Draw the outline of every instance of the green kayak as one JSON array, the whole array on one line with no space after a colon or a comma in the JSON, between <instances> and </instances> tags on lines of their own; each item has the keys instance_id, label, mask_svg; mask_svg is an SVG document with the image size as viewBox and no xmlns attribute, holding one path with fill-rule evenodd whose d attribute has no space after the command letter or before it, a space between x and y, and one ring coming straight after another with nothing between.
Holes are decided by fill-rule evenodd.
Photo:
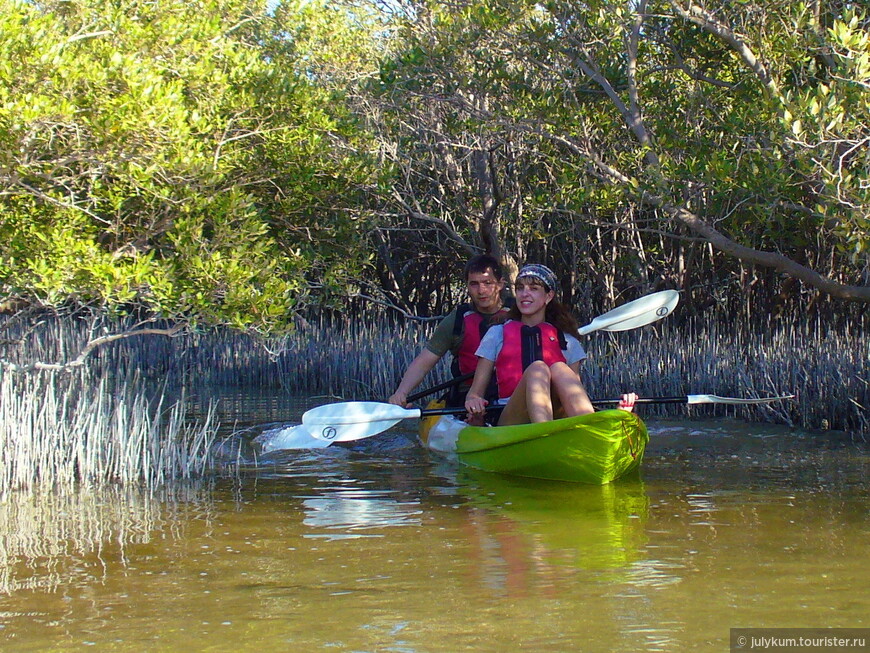
<instances>
[{"instance_id":1,"label":"green kayak","mask_svg":"<svg viewBox=\"0 0 870 653\"><path fill-rule=\"evenodd\" d=\"M641 463L649 436L643 421L635 414L620 410L604 410L587 415L533 424L491 427L472 427L457 419L449 416L427 418L421 422L420 439L430 449L446 453L455 453L461 463L480 470L527 477L598 484L609 483L637 469Z\"/></svg>"}]
</instances>

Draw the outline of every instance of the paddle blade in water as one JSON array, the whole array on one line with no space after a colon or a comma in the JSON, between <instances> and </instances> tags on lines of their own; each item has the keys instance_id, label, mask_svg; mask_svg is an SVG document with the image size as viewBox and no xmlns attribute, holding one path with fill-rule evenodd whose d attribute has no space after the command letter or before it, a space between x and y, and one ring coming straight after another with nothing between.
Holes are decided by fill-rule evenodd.
<instances>
[{"instance_id":1,"label":"paddle blade in water","mask_svg":"<svg viewBox=\"0 0 870 653\"><path fill-rule=\"evenodd\" d=\"M326 440L314 437L302 424L290 427L275 428L265 432L256 438L255 442L259 444L263 453L281 450L322 448L330 446L331 442Z\"/></svg>"},{"instance_id":2,"label":"paddle blade in water","mask_svg":"<svg viewBox=\"0 0 870 653\"><path fill-rule=\"evenodd\" d=\"M420 409L407 409L387 403L355 401L329 404L312 409L303 414L302 421L313 437L335 442L352 441L372 436L384 431L404 419L421 417Z\"/></svg>"}]
</instances>

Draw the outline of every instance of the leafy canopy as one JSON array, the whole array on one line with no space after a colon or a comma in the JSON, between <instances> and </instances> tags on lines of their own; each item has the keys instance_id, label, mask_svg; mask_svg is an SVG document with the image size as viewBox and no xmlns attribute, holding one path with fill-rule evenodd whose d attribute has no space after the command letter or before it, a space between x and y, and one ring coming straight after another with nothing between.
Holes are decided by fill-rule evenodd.
<instances>
[{"instance_id":1,"label":"leafy canopy","mask_svg":"<svg viewBox=\"0 0 870 653\"><path fill-rule=\"evenodd\" d=\"M0 293L51 306L97 304L117 313L134 310L159 317L227 324L266 331L285 328L293 312L306 304L312 278L340 289L365 262L358 224L366 217L357 189L370 182L374 173L368 145L339 95L311 77L305 50L295 47L287 23L302 26L314 16L304 5L282 5L271 15L261 3L231 0L149 2L80 0L40 3L0 0L0 135L0 188L4 197L0 221Z\"/></svg>"}]
</instances>

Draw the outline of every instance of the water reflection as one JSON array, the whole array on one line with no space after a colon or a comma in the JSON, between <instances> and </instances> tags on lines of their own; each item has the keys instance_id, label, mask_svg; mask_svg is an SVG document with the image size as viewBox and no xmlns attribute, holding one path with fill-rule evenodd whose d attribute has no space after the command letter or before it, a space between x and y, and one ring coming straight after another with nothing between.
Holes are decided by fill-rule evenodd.
<instances>
[{"instance_id":1,"label":"water reflection","mask_svg":"<svg viewBox=\"0 0 870 653\"><path fill-rule=\"evenodd\" d=\"M304 533L305 538L321 538L329 540L348 539L367 537L384 537L382 529L399 526L420 525L422 512L419 501L400 501L383 491L353 489L335 492L323 497L303 499L302 504L305 510L304 526L317 528L314 532Z\"/></svg>"},{"instance_id":2,"label":"water reflection","mask_svg":"<svg viewBox=\"0 0 870 653\"><path fill-rule=\"evenodd\" d=\"M626 574L634 561L641 557L646 538L645 530L649 512L649 501L642 480L636 478L601 486L552 482L533 479L516 478L461 468L456 475L458 493L469 500L471 509L468 514L467 534L477 552L473 567L484 586L503 589L506 593L532 584L553 587L570 579L572 573L583 572L586 579L611 582Z\"/></svg>"},{"instance_id":3,"label":"water reflection","mask_svg":"<svg viewBox=\"0 0 870 653\"><path fill-rule=\"evenodd\" d=\"M259 650L455 651L460 650L594 650L639 651L727 649L729 626L864 626L870 609L865 569L870 537L867 451L820 445L789 432L729 430L720 420L709 427L680 423L678 430L661 427L651 443L641 476L602 487L556 483L488 474L434 458L415 445L413 424L355 444L246 457L239 476L214 481L210 487L161 496L118 491L28 498L0 505L0 646L4 651L81 650L91 645L102 650L248 650L255 641ZM275 418L293 420L301 408L280 415L274 409L255 422L258 433Z\"/></svg>"},{"instance_id":4,"label":"water reflection","mask_svg":"<svg viewBox=\"0 0 870 653\"><path fill-rule=\"evenodd\" d=\"M51 591L78 578L95 580L103 576L110 562L125 564L130 546L150 543L155 536L159 541L168 536L183 537L186 526L191 519L208 518L211 504L205 500L209 492L201 485L181 485L160 493L108 487L98 491L88 488L68 493L42 493L20 496L15 500L0 503L0 593L10 595L25 589Z\"/></svg>"}]
</instances>

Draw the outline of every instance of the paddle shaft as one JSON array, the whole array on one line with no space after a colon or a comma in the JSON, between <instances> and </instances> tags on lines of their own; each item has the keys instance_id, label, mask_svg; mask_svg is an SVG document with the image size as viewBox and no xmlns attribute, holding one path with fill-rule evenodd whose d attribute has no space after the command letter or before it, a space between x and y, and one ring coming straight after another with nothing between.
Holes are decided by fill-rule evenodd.
<instances>
[{"instance_id":1,"label":"paddle shaft","mask_svg":"<svg viewBox=\"0 0 870 653\"><path fill-rule=\"evenodd\" d=\"M463 407L450 407L448 408L424 409L420 410L420 416L423 417L441 415L464 415L468 411ZM593 404L608 404L610 403L617 404L622 400L617 399L615 400L592 401ZM652 397L647 399L639 399L634 403L656 403ZM488 411L503 407L503 405L496 405L490 404L484 409ZM674 397L664 398L666 400L661 403L679 403L676 401L666 401L679 398ZM684 396L682 403L686 403Z\"/></svg>"},{"instance_id":2,"label":"paddle shaft","mask_svg":"<svg viewBox=\"0 0 870 653\"><path fill-rule=\"evenodd\" d=\"M688 395L684 395L682 396L656 397L642 398L638 398L635 400L635 404L690 404L690 399ZM593 405L615 405L620 403L621 399L607 399L603 400L592 400Z\"/></svg>"},{"instance_id":3,"label":"paddle shaft","mask_svg":"<svg viewBox=\"0 0 870 653\"><path fill-rule=\"evenodd\" d=\"M474 372L456 377L427 389L408 395L406 399L409 403L416 400L430 395L462 383L473 378Z\"/></svg>"},{"instance_id":4,"label":"paddle shaft","mask_svg":"<svg viewBox=\"0 0 870 653\"><path fill-rule=\"evenodd\" d=\"M721 397L713 395L684 395L680 396L636 398L635 404L718 404L749 405L794 398L790 395L764 398L753 398L745 399L739 398ZM421 417L432 415L458 415L467 413L465 407L452 407L454 408L426 409L420 411ZM592 400L592 405L618 405L622 399L606 399L604 400ZM491 410L499 406L489 405L485 410Z\"/></svg>"}]
</instances>

